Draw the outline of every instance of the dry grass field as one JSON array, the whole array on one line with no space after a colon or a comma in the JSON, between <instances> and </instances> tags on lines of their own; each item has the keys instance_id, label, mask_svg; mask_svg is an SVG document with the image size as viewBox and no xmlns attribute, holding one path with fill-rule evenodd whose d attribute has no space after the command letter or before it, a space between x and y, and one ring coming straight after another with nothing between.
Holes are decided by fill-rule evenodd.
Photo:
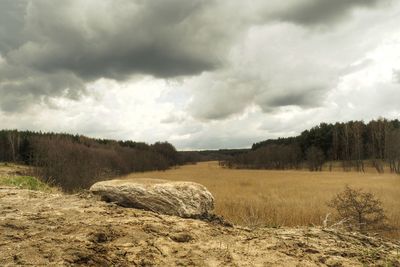
<instances>
[{"instance_id":1,"label":"dry grass field","mask_svg":"<svg viewBox=\"0 0 400 267\"><path fill-rule=\"evenodd\" d=\"M253 227L262 225L275 226L321 225L326 215L335 212L328 208L326 204L335 194L343 190L346 185L363 189L375 193L382 201L391 225L400 228L400 176L392 174L378 174L373 172L363 173L337 171L333 172L285 171L253 170L241 170L220 168L216 162L206 162L195 165L189 165L168 171L137 173L126 176L122 178L135 178L139 177L158 178L172 180L185 180L197 182L206 186L212 193L216 200L216 213L237 224ZM400 231L387 234L396 237L400 237Z\"/></svg>"}]
</instances>

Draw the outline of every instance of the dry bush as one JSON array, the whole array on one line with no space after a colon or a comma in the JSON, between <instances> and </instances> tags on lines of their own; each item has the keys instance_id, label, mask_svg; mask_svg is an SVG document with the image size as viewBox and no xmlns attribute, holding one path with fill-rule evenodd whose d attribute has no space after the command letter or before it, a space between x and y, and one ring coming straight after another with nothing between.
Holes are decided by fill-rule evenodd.
<instances>
[{"instance_id":1,"label":"dry bush","mask_svg":"<svg viewBox=\"0 0 400 267\"><path fill-rule=\"evenodd\" d=\"M361 232L364 232L372 230L382 230L387 228L386 223L387 218L383 208L382 203L373 193L365 192L361 189L354 189L348 186L346 186L343 192L338 193L328 204L329 207L336 209L340 219L351 229L355 229Z\"/></svg>"},{"instance_id":2,"label":"dry bush","mask_svg":"<svg viewBox=\"0 0 400 267\"><path fill-rule=\"evenodd\" d=\"M143 150L127 147L122 147L116 144L106 145L80 143L65 138L55 137L40 137L32 139L32 155L31 164L38 167L36 175L40 177L46 182L53 185L59 186L66 191L71 191L88 188L94 183L98 181L108 179L115 176L135 172L141 172L151 170L165 170L172 164L160 153L151 149Z\"/></svg>"},{"instance_id":3,"label":"dry bush","mask_svg":"<svg viewBox=\"0 0 400 267\"><path fill-rule=\"evenodd\" d=\"M86 188L96 181L113 175L113 166L117 166L119 160L111 151L95 148L92 149L87 146L60 139L58 140L43 138L39 138L33 144L34 153L33 162L33 166L38 166L37 173L42 179L48 183L59 186L65 190L69 191L81 188Z\"/></svg>"},{"instance_id":4,"label":"dry bush","mask_svg":"<svg viewBox=\"0 0 400 267\"><path fill-rule=\"evenodd\" d=\"M167 142L158 142L152 145L140 142L97 139L76 135L53 133L47 133L11 130L0 130L0 161L9 161L15 163L21 163L32 166L35 171L34 175L41 177L44 182L59 186L65 191L87 188L96 181L110 178L114 176L135 172L140 172L152 170L165 170L180 163L179 154L173 146Z\"/></svg>"}]
</instances>

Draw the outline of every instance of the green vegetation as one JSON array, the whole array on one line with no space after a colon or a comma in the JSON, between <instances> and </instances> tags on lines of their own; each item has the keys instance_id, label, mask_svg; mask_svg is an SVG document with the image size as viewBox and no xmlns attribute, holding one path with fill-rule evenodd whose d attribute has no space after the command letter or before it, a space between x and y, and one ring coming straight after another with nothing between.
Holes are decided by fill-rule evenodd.
<instances>
[{"instance_id":1,"label":"green vegetation","mask_svg":"<svg viewBox=\"0 0 400 267\"><path fill-rule=\"evenodd\" d=\"M50 191L53 189L45 183L42 182L38 179L34 177L28 176L15 176L13 177L0 177L0 185L17 187L21 189L25 189L41 191Z\"/></svg>"}]
</instances>

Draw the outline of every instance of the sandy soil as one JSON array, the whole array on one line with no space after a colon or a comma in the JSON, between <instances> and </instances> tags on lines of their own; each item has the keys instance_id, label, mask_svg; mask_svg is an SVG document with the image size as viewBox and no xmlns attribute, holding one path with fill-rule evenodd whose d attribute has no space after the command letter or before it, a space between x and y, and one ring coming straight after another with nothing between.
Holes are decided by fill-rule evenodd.
<instances>
[{"instance_id":1,"label":"sandy soil","mask_svg":"<svg viewBox=\"0 0 400 267\"><path fill-rule=\"evenodd\" d=\"M235 227L228 227L215 223L161 215L144 211L119 207L113 204L101 202L90 194L70 195L45 193L36 191L20 190L8 187L0 187L0 266L29 265L76 266L297 266L400 266L400 244L353 233L343 233L328 229L312 228L265 228L254 230Z\"/></svg>"}]
</instances>

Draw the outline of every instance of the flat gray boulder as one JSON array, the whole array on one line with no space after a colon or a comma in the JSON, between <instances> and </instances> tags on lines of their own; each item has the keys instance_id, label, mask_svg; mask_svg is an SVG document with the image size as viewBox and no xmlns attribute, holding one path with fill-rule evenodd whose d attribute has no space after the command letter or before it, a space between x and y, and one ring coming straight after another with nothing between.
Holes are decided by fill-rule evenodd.
<instances>
[{"instance_id":1,"label":"flat gray boulder","mask_svg":"<svg viewBox=\"0 0 400 267\"><path fill-rule=\"evenodd\" d=\"M197 218L205 216L213 210L214 206L214 199L211 193L202 185L192 182L172 181L144 178L138 179L114 180L99 182L91 186L90 191L97 195L101 196L103 200L116 203L122 206L147 210L163 214L172 215L188 218Z\"/></svg>"}]
</instances>

